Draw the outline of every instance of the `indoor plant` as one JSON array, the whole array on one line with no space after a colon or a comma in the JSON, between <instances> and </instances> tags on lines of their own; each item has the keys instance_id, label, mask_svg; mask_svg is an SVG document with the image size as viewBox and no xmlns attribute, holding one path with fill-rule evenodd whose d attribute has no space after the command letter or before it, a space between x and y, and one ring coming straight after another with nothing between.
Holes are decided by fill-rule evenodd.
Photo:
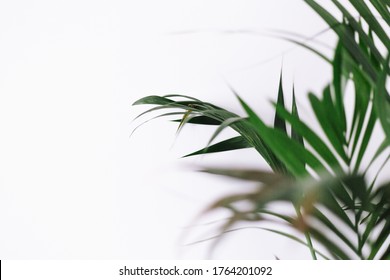
<instances>
[{"instance_id":1,"label":"indoor plant","mask_svg":"<svg viewBox=\"0 0 390 280\"><path fill-rule=\"evenodd\" d=\"M343 16L339 21L314 0L303 0L321 17L338 36L333 58L329 59L318 51L305 44L301 44L332 64L333 78L319 95L309 92L308 97L318 122L319 127L309 127L306 121L300 119L294 96L291 107L285 106L283 89L280 81L273 125L267 125L232 88L247 116L241 116L217 106L192 97L175 95L149 96L136 101L133 105L144 104L158 105L140 115L160 110L175 109L158 116L179 116L179 129L188 124L217 126L208 146L187 156L247 148L254 148L270 166L273 172L256 170L205 169L206 172L259 182L257 191L224 197L210 206L209 211L220 208L230 209L232 215L220 229L221 234L234 230L233 226L239 221L252 221L261 226L261 221L266 220L288 225L302 232L306 238L302 239L273 228L262 228L293 239L308 247L313 258L338 259L390 259L390 247L388 238L390 234L390 182L377 184L376 180L379 173L388 168L387 163L390 156L390 99L386 87L386 81L389 74L389 59L390 41L387 31L390 25L389 0L348 0L359 16L353 16L345 5L336 0L331 0ZM227 126L236 131L239 136L211 145L216 136ZM370 154L367 149L368 144L373 138L375 124L380 124L383 134L374 136L382 140L374 153ZM272 207L275 202L291 202L293 212L284 215ZM347 86L354 87L354 104L347 103L344 98ZM382 161L373 176L367 176L367 172L378 161ZM346 116L347 108L353 106L353 113L350 119ZM249 203L250 208L239 208L239 202ZM325 140L318 135L319 130L326 136ZM322 247L321 252L316 246Z\"/></svg>"}]
</instances>

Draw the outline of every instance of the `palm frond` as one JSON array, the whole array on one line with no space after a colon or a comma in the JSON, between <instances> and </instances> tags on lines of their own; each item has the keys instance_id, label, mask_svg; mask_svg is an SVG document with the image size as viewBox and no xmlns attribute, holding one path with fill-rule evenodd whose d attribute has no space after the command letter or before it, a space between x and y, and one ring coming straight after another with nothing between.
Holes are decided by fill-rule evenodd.
<instances>
[{"instance_id":1,"label":"palm frond","mask_svg":"<svg viewBox=\"0 0 390 280\"><path fill-rule=\"evenodd\" d=\"M390 233L390 182L377 186L377 178L384 169L390 156L390 98L386 85L390 70L389 63L390 39L386 31L390 28L389 1L370 0L370 6L361 0L348 0L360 16L355 17L346 6L337 0L331 1L343 16L339 20L326 8L314 0L304 0L326 23L336 33L338 39L333 58L328 60L322 53L305 43L294 39L289 40L310 50L330 62L333 70L333 78L319 94L309 93L308 99L318 125L309 124L310 120L300 119L293 88L291 107L285 105L285 94L281 73L275 106L274 123L268 124L230 87L247 115L242 116L213 104L185 95L148 96L136 101L134 105L155 105L150 109L140 114L136 119L161 110L171 110L154 118L180 115L181 119L173 119L181 128L188 125L215 125L216 129L206 147L185 156L190 156L252 148L269 164L273 172L249 169L231 169L209 168L202 171L216 175L255 182L259 185L255 191L226 196L214 202L207 210L226 209L232 213L220 229L221 234L232 231L238 221L260 223L266 221L280 223L304 234L307 242L275 228L269 230L299 242L308 247L314 259L319 255L325 258L346 259L390 259L389 237ZM271 209L273 205L285 202L292 203L294 211L287 216ZM213 140L224 130L229 128L237 132L237 136L212 144ZM367 171L383 156L386 161L376 170L374 178L368 178ZM353 102L349 105L344 98L348 85L354 88ZM380 143L371 154L369 147L374 137ZM383 128L384 136L372 134L377 124ZM238 207L244 201L253 207L249 210ZM324 255L316 247L318 243L328 252ZM347 110L351 110L351 119L347 118ZM287 131L288 124L292 131Z\"/></svg>"}]
</instances>

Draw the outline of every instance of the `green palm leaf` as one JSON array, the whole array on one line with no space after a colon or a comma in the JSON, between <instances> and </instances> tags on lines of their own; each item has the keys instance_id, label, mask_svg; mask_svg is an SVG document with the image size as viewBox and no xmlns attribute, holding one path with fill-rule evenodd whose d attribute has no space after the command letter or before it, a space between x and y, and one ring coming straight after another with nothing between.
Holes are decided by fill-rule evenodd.
<instances>
[{"instance_id":1,"label":"green palm leaf","mask_svg":"<svg viewBox=\"0 0 390 280\"><path fill-rule=\"evenodd\" d=\"M309 248L315 260L317 254L325 258L346 259L354 258L365 259L390 259L389 237L390 233L390 182L377 187L376 180L390 158L390 98L385 84L390 73L389 64L390 40L387 32L390 21L390 0L370 0L370 7L363 0L348 0L360 15L355 18L348 8L338 0L331 1L342 14L342 19L338 20L326 9L314 0L304 0L328 25L339 38L332 61L326 58L322 53L302 42L289 38L288 40L312 51L331 63L333 71L333 78L319 95L308 93L310 105L318 123L317 127L308 124L309 120L301 119L298 113L295 93L293 88L291 111L287 110L281 74L275 106L274 123L269 125L231 88L246 114L242 116L210 103L185 95L148 96L136 101L133 105L155 105L138 116L135 120L164 109L170 111L151 118L181 116L173 121L179 123L178 131L186 125L217 125L206 147L185 156L189 156L253 148L258 152L269 165L272 171L210 168L201 171L237 179L253 181L260 186L254 191L227 196L215 201L207 211L223 208L230 210L231 216L220 229L221 235L237 229L231 229L238 221L260 223L265 221L281 223L300 231L306 236L306 242L290 234L274 229L265 229L296 241ZM373 134L376 124L381 124L385 137L374 136L381 143L372 154L368 146L374 138ZM281 202L289 202L293 204L295 212L285 215L274 210L272 206ZM222 131L229 128L237 132L238 136L212 144ZM350 105L344 98L346 90L350 86L354 88L354 100ZM367 175L381 157L386 159L375 171L373 177ZM249 210L239 209L240 202L250 202L253 207ZM328 251L326 255L315 249L318 243ZM287 132L287 122L291 127L291 132ZM347 118L348 110L352 110L351 117ZM326 139L321 138L320 133L325 135ZM383 19L376 18L378 13ZM383 45L387 56L383 54ZM362 166L365 171L361 174Z\"/></svg>"}]
</instances>

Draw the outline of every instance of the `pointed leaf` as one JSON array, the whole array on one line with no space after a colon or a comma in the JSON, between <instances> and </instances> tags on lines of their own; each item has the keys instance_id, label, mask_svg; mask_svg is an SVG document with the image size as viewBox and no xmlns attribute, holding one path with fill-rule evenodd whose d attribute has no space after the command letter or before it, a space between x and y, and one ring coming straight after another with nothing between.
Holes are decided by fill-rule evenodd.
<instances>
[{"instance_id":1,"label":"pointed leaf","mask_svg":"<svg viewBox=\"0 0 390 280\"><path fill-rule=\"evenodd\" d=\"M212 168L208 168L200 171L204 172L217 175L221 175L230 177L243 180L261 182L266 184L270 184L274 185L284 180L288 180L292 179L287 177L273 172L257 170L258 169L228 169Z\"/></svg>"},{"instance_id":2,"label":"pointed leaf","mask_svg":"<svg viewBox=\"0 0 390 280\"><path fill-rule=\"evenodd\" d=\"M359 13L365 20L370 27L376 34L386 47L388 49L390 49L390 40L386 32L382 27L367 5L363 1L359 0L349 0L349 1L356 9Z\"/></svg>"},{"instance_id":3,"label":"pointed leaf","mask_svg":"<svg viewBox=\"0 0 390 280\"><path fill-rule=\"evenodd\" d=\"M356 42L352 35L346 31L344 26L325 9L323 7L313 0L304 0L311 8L317 12L336 33L340 39L343 45L357 62L362 65L363 68L369 75L374 82L377 80L377 75L375 70L372 66L367 56L361 50L359 46Z\"/></svg>"},{"instance_id":4,"label":"pointed leaf","mask_svg":"<svg viewBox=\"0 0 390 280\"><path fill-rule=\"evenodd\" d=\"M317 119L326 135L328 139L331 143L333 147L337 152L340 157L344 160L344 162L348 164L349 160L347 156L343 147L343 144L340 142L328 120L328 116L324 108L322 103L314 94L310 93L309 95L309 99L314 112L317 118Z\"/></svg>"},{"instance_id":5,"label":"pointed leaf","mask_svg":"<svg viewBox=\"0 0 390 280\"><path fill-rule=\"evenodd\" d=\"M376 9L389 26L390 26L390 14L387 7L385 3L381 2L381 0L370 0L371 3Z\"/></svg>"},{"instance_id":6,"label":"pointed leaf","mask_svg":"<svg viewBox=\"0 0 390 280\"><path fill-rule=\"evenodd\" d=\"M299 113L298 110L296 102L294 86L293 89L293 94L292 107L292 111L291 113L293 117L299 121L300 121ZM295 140L303 146L304 146L303 137L296 131L294 127L291 127L291 138Z\"/></svg>"},{"instance_id":7,"label":"pointed leaf","mask_svg":"<svg viewBox=\"0 0 390 280\"><path fill-rule=\"evenodd\" d=\"M287 134L286 125L285 120L282 118L280 118L277 112L278 111L275 111L274 122L274 128L278 128L279 129L286 134ZM284 98L282 80L282 72L280 75L279 87L277 101L278 106L285 108L284 102Z\"/></svg>"},{"instance_id":8,"label":"pointed leaf","mask_svg":"<svg viewBox=\"0 0 390 280\"><path fill-rule=\"evenodd\" d=\"M378 82L376 93L374 98L375 106L376 111L380 119L382 126L387 138L390 139L390 98L387 92L386 88L387 72L389 68L389 63L390 55L388 55L385 65L384 69L381 73Z\"/></svg>"},{"instance_id":9,"label":"pointed leaf","mask_svg":"<svg viewBox=\"0 0 390 280\"><path fill-rule=\"evenodd\" d=\"M311 130L305 123L301 121L286 110L284 108L277 106L276 109L282 117L288 121L291 125L294 130L298 132L312 147L327 163L331 168L335 168L337 170L341 170L341 167L337 159L318 135ZM315 166L316 170L323 165L318 165L320 166Z\"/></svg>"},{"instance_id":10,"label":"pointed leaf","mask_svg":"<svg viewBox=\"0 0 390 280\"><path fill-rule=\"evenodd\" d=\"M252 147L242 136L238 136L220 142L212 145L205 148L192 153L184 156L185 157L187 157L197 155L213 153L229 151L240 149L248 148Z\"/></svg>"}]
</instances>

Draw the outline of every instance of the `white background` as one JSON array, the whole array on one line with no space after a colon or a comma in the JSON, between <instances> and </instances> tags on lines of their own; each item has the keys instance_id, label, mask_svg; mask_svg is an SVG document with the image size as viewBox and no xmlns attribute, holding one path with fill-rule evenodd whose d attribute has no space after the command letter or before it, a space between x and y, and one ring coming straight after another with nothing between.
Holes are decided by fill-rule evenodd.
<instances>
[{"instance_id":1,"label":"white background","mask_svg":"<svg viewBox=\"0 0 390 280\"><path fill-rule=\"evenodd\" d=\"M266 167L260 157L251 151L188 159L178 159L183 155L205 145L213 130L199 127L187 129L175 140L176 125L163 120L148 123L130 136L132 130L139 122L132 122L133 118L148 107L131 107L134 101L146 95L176 93L192 95L240 113L238 103L226 85L226 80L268 121L272 120L272 109L268 101L276 96L280 71L283 65L285 91L288 95L294 82L302 116L310 116L304 97L310 89L317 93L330 78L330 68L316 56L282 40L253 34L226 34L224 30L249 30L263 32L272 29L287 30L310 36L326 28L321 19L300 0L186 0L106 0L82 0L38 1L0 1L0 258L69 259L106 259L117 258L140 259L207 258L208 243L183 248L184 243L202 239L213 234L207 226L195 229L180 240L185 229L202 209L222 194L250 187L237 182L194 172L199 166L217 165ZM307 250L281 237L257 230L247 230L228 235L213 254L215 258L301 258L311 258ZM332 46L334 39L329 32L318 38ZM187 30L198 32L176 34ZM210 218L223 217L225 213Z\"/></svg>"}]
</instances>

